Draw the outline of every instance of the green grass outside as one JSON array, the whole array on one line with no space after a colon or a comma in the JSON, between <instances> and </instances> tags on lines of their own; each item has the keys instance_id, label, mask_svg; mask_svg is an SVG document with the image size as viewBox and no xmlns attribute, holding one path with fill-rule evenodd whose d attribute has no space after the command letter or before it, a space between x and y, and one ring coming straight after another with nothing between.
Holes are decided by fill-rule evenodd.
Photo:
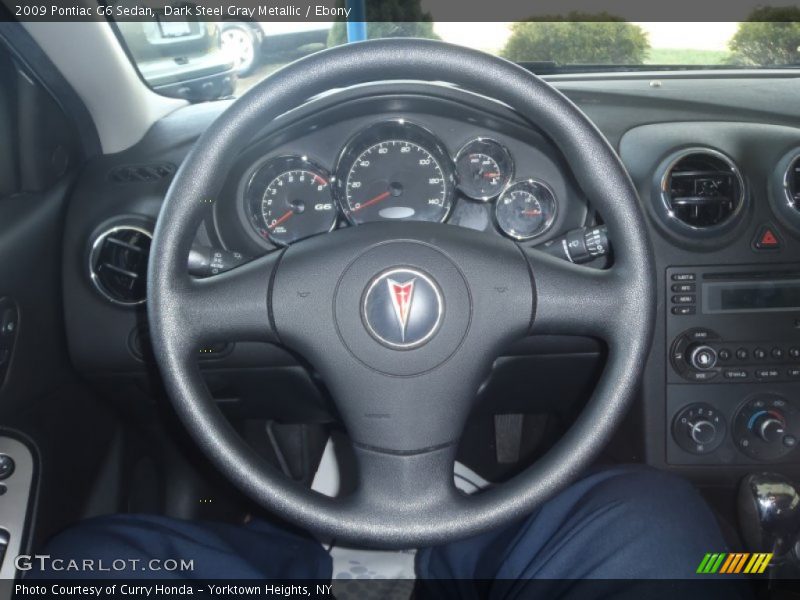
<instances>
[{"instance_id":1,"label":"green grass outside","mask_svg":"<svg viewBox=\"0 0 800 600\"><path fill-rule=\"evenodd\" d=\"M715 65L726 64L729 58L729 52L718 50L702 50L682 49L660 48L654 48L649 51L648 57L644 60L645 64L664 65Z\"/></svg>"}]
</instances>

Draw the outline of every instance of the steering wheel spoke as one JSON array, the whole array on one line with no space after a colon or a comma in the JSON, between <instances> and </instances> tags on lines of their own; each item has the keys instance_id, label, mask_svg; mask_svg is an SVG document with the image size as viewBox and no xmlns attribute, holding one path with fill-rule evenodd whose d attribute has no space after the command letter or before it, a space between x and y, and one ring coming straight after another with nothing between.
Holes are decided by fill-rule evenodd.
<instances>
[{"instance_id":1,"label":"steering wheel spoke","mask_svg":"<svg viewBox=\"0 0 800 600\"><path fill-rule=\"evenodd\" d=\"M583 335L597 337L608 341L615 340L626 318L630 291L616 269L600 270L574 264L533 249L526 249L525 254L531 266L536 288L536 311L531 330L533 334Z\"/></svg>"},{"instance_id":2,"label":"steering wheel spoke","mask_svg":"<svg viewBox=\"0 0 800 600\"><path fill-rule=\"evenodd\" d=\"M386 514L405 514L409 516L422 511L440 510L444 507L452 504L460 494L453 483L453 472L456 446L452 445L413 454L395 454L383 452L356 445L354 451L358 467L359 481L353 500L359 510L379 511Z\"/></svg>"},{"instance_id":3,"label":"steering wheel spoke","mask_svg":"<svg viewBox=\"0 0 800 600\"><path fill-rule=\"evenodd\" d=\"M189 278L175 286L175 303L181 319L180 327L176 328L175 335L183 339L194 350L196 346L209 343L244 341L277 341L269 313L269 287L275 269L280 258L280 253L271 253L224 273L206 278Z\"/></svg>"}]
</instances>

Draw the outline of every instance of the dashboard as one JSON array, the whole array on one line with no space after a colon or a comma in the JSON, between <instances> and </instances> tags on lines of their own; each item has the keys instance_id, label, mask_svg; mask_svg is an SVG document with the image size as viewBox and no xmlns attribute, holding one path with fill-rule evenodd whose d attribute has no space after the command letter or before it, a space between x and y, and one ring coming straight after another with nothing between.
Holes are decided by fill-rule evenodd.
<instances>
[{"instance_id":1,"label":"dashboard","mask_svg":"<svg viewBox=\"0 0 800 600\"><path fill-rule=\"evenodd\" d=\"M591 221L588 203L575 184L564 158L535 127L496 102L441 86L436 87L408 84L408 93L400 96L372 89L367 97L362 89L340 91L336 102L326 105L327 98L319 99L312 114L304 115L302 107L291 124L253 144L236 161L215 206L212 228L222 246L242 248L252 256L342 227L362 226L375 221L430 221L503 235L524 244L538 245Z\"/></svg>"},{"instance_id":2,"label":"dashboard","mask_svg":"<svg viewBox=\"0 0 800 600\"><path fill-rule=\"evenodd\" d=\"M652 353L646 365L636 423L641 445L632 451L651 464L710 481L733 482L753 464L774 463L791 472L800 472L796 444L800 436L800 146L797 79L675 78L657 82L641 78L564 80L555 84L585 111L616 148L637 188L655 250L660 300ZM537 127L497 101L438 83L392 82L336 90L312 100L253 133L253 142L230 161L195 240L199 252L206 251L211 271L341 227L364 227L377 220L422 220L481 231L545 249L568 242L573 234L603 224L570 172L570 162ZM93 161L80 179L71 199L64 242L64 286L67 334L73 364L94 378L147 378L146 315L142 302L117 302L100 292L93 276L102 262L144 269L147 243L172 175L199 135L225 107L225 103L190 106L162 120L134 149ZM509 356L537 356L520 367L500 361L495 369L514 373L505 385L489 386L489 393L511 400L508 412L529 410L533 386L546 398L577 402L602 367L603 347L591 339L544 337L508 350ZM270 367L275 387L296 398L298 382L276 372L277 367L302 368L295 357L276 347L221 344L199 355L217 397L240 395L252 369ZM614 253L586 263L604 269Z\"/></svg>"},{"instance_id":3,"label":"dashboard","mask_svg":"<svg viewBox=\"0 0 800 600\"><path fill-rule=\"evenodd\" d=\"M504 145L487 136L471 138L452 156L442 141L432 131L400 117L375 123L355 133L340 151L332 171L308 159L308 153L276 156L262 160L249 171L243 186L244 209L250 224L258 235L274 245L284 245L333 230L340 222L355 226L376 221L409 221L446 222L457 202L489 202L491 219L498 231L513 239L531 240L547 232L554 222L558 209L558 200L549 185L531 174L515 174L513 155ZM309 151L318 146L310 139Z\"/></svg>"}]
</instances>

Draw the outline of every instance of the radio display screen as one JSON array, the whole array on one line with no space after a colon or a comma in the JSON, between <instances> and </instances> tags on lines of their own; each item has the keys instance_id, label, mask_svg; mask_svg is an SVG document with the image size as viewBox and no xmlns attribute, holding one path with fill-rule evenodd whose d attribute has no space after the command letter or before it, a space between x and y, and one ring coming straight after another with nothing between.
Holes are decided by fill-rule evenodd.
<instances>
[{"instance_id":1,"label":"radio display screen","mask_svg":"<svg viewBox=\"0 0 800 600\"><path fill-rule=\"evenodd\" d=\"M794 280L748 281L703 283L702 287L703 303L703 312L708 313L783 311L800 311L800 279Z\"/></svg>"}]
</instances>

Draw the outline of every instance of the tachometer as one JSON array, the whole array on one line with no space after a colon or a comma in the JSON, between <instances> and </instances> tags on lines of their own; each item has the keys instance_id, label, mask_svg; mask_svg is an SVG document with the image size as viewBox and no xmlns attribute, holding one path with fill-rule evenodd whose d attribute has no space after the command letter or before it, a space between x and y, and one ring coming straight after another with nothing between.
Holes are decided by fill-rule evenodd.
<instances>
[{"instance_id":1,"label":"tachometer","mask_svg":"<svg viewBox=\"0 0 800 600\"><path fill-rule=\"evenodd\" d=\"M346 217L354 224L382 220L444 221L450 211L454 181L452 165L449 157L435 138L426 130L403 121L392 121L374 126L358 135L346 148L339 160L337 187L339 199Z\"/></svg>"},{"instance_id":2,"label":"tachometer","mask_svg":"<svg viewBox=\"0 0 800 600\"><path fill-rule=\"evenodd\" d=\"M304 158L291 156L274 159L259 168L251 178L246 194L251 222L260 234L274 243L285 245L321 233L329 231L335 226L337 213L330 191L330 176L322 169Z\"/></svg>"}]
</instances>

